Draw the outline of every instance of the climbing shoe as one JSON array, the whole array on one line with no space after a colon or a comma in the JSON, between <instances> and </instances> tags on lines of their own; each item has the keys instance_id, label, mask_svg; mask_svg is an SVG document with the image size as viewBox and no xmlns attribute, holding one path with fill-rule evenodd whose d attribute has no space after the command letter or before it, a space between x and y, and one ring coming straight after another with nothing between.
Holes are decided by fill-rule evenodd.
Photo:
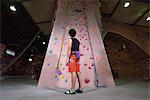
<instances>
[{"instance_id":1,"label":"climbing shoe","mask_svg":"<svg viewBox=\"0 0 150 100\"><path fill-rule=\"evenodd\" d=\"M70 95L72 94L75 94L75 91L69 90L68 90L64 93Z\"/></svg>"}]
</instances>

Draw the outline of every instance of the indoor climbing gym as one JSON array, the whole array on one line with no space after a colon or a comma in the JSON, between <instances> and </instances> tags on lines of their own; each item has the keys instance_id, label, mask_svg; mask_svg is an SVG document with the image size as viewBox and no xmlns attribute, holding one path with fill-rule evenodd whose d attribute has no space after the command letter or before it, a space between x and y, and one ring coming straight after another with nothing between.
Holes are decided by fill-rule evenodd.
<instances>
[{"instance_id":1,"label":"indoor climbing gym","mask_svg":"<svg viewBox=\"0 0 150 100\"><path fill-rule=\"evenodd\" d=\"M0 100L149 100L149 86L150 78L149 73L150 51L149 44L150 34L149 30L150 12L149 0L0 0L1 8L1 23L0 60Z\"/></svg>"}]
</instances>

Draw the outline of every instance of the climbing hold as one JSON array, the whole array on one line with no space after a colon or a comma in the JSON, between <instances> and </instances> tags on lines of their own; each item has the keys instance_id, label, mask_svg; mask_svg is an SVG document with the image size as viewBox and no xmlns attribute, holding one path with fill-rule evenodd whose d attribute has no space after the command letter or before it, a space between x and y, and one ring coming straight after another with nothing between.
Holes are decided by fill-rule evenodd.
<instances>
[{"instance_id":1,"label":"climbing hold","mask_svg":"<svg viewBox=\"0 0 150 100\"><path fill-rule=\"evenodd\" d=\"M84 16L84 19L86 19L86 16Z\"/></svg>"},{"instance_id":2,"label":"climbing hold","mask_svg":"<svg viewBox=\"0 0 150 100\"><path fill-rule=\"evenodd\" d=\"M87 66L87 64L84 64L84 66Z\"/></svg>"},{"instance_id":3,"label":"climbing hold","mask_svg":"<svg viewBox=\"0 0 150 100\"><path fill-rule=\"evenodd\" d=\"M57 38L54 39L57 40Z\"/></svg>"},{"instance_id":4,"label":"climbing hold","mask_svg":"<svg viewBox=\"0 0 150 100\"><path fill-rule=\"evenodd\" d=\"M62 66L62 63L60 63L60 66Z\"/></svg>"},{"instance_id":5,"label":"climbing hold","mask_svg":"<svg viewBox=\"0 0 150 100\"><path fill-rule=\"evenodd\" d=\"M61 48L64 48L64 45L62 45Z\"/></svg>"},{"instance_id":6,"label":"climbing hold","mask_svg":"<svg viewBox=\"0 0 150 100\"><path fill-rule=\"evenodd\" d=\"M96 60L99 61L100 59L99 55L98 57L97 55Z\"/></svg>"},{"instance_id":7,"label":"climbing hold","mask_svg":"<svg viewBox=\"0 0 150 100\"><path fill-rule=\"evenodd\" d=\"M52 50L50 50L49 53L50 55L52 52Z\"/></svg>"},{"instance_id":8,"label":"climbing hold","mask_svg":"<svg viewBox=\"0 0 150 100\"><path fill-rule=\"evenodd\" d=\"M55 76L55 80L57 77L58 76Z\"/></svg>"},{"instance_id":9,"label":"climbing hold","mask_svg":"<svg viewBox=\"0 0 150 100\"><path fill-rule=\"evenodd\" d=\"M59 75L61 76L59 77L63 79L65 77L63 75Z\"/></svg>"},{"instance_id":10,"label":"climbing hold","mask_svg":"<svg viewBox=\"0 0 150 100\"><path fill-rule=\"evenodd\" d=\"M95 64L92 64L92 66L95 66Z\"/></svg>"},{"instance_id":11,"label":"climbing hold","mask_svg":"<svg viewBox=\"0 0 150 100\"><path fill-rule=\"evenodd\" d=\"M59 70L56 70L56 74L61 75L63 73Z\"/></svg>"},{"instance_id":12,"label":"climbing hold","mask_svg":"<svg viewBox=\"0 0 150 100\"><path fill-rule=\"evenodd\" d=\"M83 54L79 55L81 56L85 55Z\"/></svg>"},{"instance_id":13,"label":"climbing hold","mask_svg":"<svg viewBox=\"0 0 150 100\"><path fill-rule=\"evenodd\" d=\"M86 84L90 82L90 80L88 79L86 79L84 80Z\"/></svg>"},{"instance_id":14,"label":"climbing hold","mask_svg":"<svg viewBox=\"0 0 150 100\"><path fill-rule=\"evenodd\" d=\"M65 68L62 68L62 70L65 70Z\"/></svg>"}]
</instances>

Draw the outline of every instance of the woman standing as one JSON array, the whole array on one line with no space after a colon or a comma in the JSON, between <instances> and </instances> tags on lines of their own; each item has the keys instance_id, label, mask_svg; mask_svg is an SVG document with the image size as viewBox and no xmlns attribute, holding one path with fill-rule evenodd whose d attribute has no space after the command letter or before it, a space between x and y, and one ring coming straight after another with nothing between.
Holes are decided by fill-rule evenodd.
<instances>
[{"instance_id":1,"label":"woman standing","mask_svg":"<svg viewBox=\"0 0 150 100\"><path fill-rule=\"evenodd\" d=\"M76 33L75 29L70 29L69 32L70 37L71 37L68 41L68 48L67 55L68 61L67 59L68 63L69 70L67 71L71 73L71 89L65 92L65 94L75 94L76 92L78 93L82 93L82 88L83 90L82 86L82 82L80 68L79 59L80 61L80 54L79 50L80 42L79 43L78 39L75 38L76 34ZM76 91L75 89L76 79L78 77L79 87Z\"/></svg>"}]
</instances>

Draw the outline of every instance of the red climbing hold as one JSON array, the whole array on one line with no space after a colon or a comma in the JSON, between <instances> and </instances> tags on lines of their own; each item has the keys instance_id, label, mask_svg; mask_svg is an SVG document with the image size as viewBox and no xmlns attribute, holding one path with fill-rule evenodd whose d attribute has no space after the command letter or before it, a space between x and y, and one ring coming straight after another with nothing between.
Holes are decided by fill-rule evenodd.
<instances>
[{"instance_id":1,"label":"red climbing hold","mask_svg":"<svg viewBox=\"0 0 150 100\"><path fill-rule=\"evenodd\" d=\"M79 55L81 56L85 55L83 54Z\"/></svg>"},{"instance_id":2,"label":"red climbing hold","mask_svg":"<svg viewBox=\"0 0 150 100\"><path fill-rule=\"evenodd\" d=\"M89 79L85 79L85 83L89 83L91 81Z\"/></svg>"}]
</instances>

